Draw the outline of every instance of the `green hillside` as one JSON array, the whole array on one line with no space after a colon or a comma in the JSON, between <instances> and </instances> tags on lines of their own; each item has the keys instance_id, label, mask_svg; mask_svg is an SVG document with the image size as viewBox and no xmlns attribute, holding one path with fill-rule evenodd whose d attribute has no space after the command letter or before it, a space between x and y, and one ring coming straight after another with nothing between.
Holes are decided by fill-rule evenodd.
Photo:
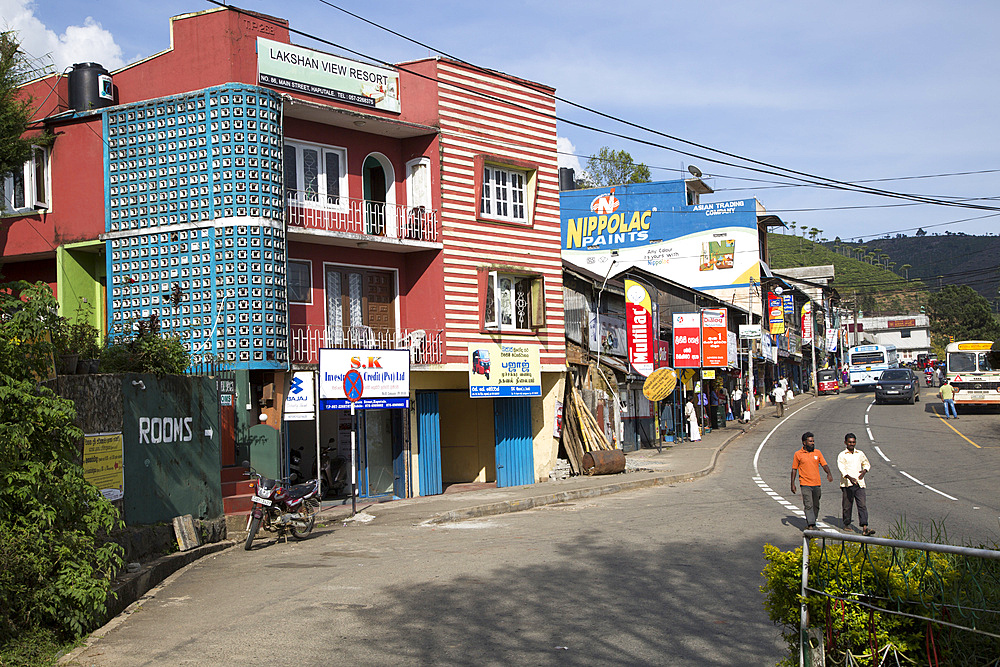
<instances>
[{"instance_id":1,"label":"green hillside","mask_svg":"<svg viewBox=\"0 0 1000 667\"><path fill-rule=\"evenodd\" d=\"M840 254L823 245L802 237L789 234L767 234L771 268L776 269L834 264L835 276L833 285L840 295L843 304L849 306L857 295L859 309L869 313L898 314L918 312L920 306L926 303L926 288L923 282L913 279L909 280L880 266Z\"/></svg>"}]
</instances>

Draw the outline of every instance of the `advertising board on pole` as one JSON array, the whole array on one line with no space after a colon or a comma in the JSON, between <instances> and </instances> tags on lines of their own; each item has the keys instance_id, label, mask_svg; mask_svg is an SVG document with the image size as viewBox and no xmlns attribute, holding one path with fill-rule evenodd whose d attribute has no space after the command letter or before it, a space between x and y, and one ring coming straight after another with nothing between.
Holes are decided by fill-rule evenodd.
<instances>
[{"instance_id":1,"label":"advertising board on pole","mask_svg":"<svg viewBox=\"0 0 1000 667\"><path fill-rule=\"evenodd\" d=\"M313 371L295 371L293 375L285 401L283 413L285 421L308 421L314 419L315 409L315 383Z\"/></svg>"},{"instance_id":2,"label":"advertising board on pole","mask_svg":"<svg viewBox=\"0 0 1000 667\"><path fill-rule=\"evenodd\" d=\"M651 299L648 291L644 286L633 280L625 279L626 323L626 332L628 344L628 358L633 369L638 373L647 377L653 372L656 343L653 334L653 315Z\"/></svg>"},{"instance_id":3,"label":"advertising board on pole","mask_svg":"<svg viewBox=\"0 0 1000 667\"><path fill-rule=\"evenodd\" d=\"M769 332L772 334L782 334L785 332L784 319L784 314L781 297L772 293L768 293L768 312Z\"/></svg>"},{"instance_id":4,"label":"advertising board on pole","mask_svg":"<svg viewBox=\"0 0 1000 667\"><path fill-rule=\"evenodd\" d=\"M410 350L344 349L321 348L319 352L320 381L319 386L320 410L348 409L353 405L360 409L409 408L409 370Z\"/></svg>"},{"instance_id":5,"label":"advertising board on pole","mask_svg":"<svg viewBox=\"0 0 1000 667\"><path fill-rule=\"evenodd\" d=\"M811 302L806 302L802 307L801 314L802 312L802 337L810 341L812 345L813 333L813 327L812 306Z\"/></svg>"},{"instance_id":6,"label":"advertising board on pole","mask_svg":"<svg viewBox=\"0 0 1000 667\"><path fill-rule=\"evenodd\" d=\"M701 366L700 343L699 313L673 313L674 367L679 368L697 368Z\"/></svg>"},{"instance_id":7,"label":"advertising board on pole","mask_svg":"<svg viewBox=\"0 0 1000 667\"><path fill-rule=\"evenodd\" d=\"M728 347L727 311L723 309L702 309L703 361L702 365L706 367L728 367Z\"/></svg>"}]
</instances>

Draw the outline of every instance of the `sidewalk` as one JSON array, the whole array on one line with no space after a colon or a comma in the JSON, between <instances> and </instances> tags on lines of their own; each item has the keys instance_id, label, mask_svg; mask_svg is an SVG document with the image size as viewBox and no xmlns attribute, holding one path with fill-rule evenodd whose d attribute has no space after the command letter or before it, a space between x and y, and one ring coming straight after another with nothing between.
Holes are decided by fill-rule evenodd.
<instances>
[{"instance_id":1,"label":"sidewalk","mask_svg":"<svg viewBox=\"0 0 1000 667\"><path fill-rule=\"evenodd\" d=\"M358 515L352 518L350 503L343 505L324 506L319 515L319 522L328 524L353 521L366 522L376 521L381 525L411 525L440 523L495 515L530 509L536 507L653 486L689 481L710 474L714 469L719 454L733 441L763 421L777 423L773 406L765 405L747 425L732 420L725 428L711 429L699 442L665 443L660 453L654 447L626 453L626 471L620 474L597 476L579 476L559 481L546 481L524 486L482 489L377 503L359 500L357 504ZM810 394L799 394L786 407L786 415L790 408L813 398Z\"/></svg>"}]
</instances>

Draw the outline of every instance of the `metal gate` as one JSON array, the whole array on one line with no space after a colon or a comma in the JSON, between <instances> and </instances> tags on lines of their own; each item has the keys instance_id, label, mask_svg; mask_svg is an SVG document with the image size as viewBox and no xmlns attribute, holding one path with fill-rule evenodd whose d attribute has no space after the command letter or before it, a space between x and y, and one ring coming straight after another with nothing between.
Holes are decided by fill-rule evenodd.
<instances>
[{"instance_id":1,"label":"metal gate","mask_svg":"<svg viewBox=\"0 0 1000 667\"><path fill-rule=\"evenodd\" d=\"M497 487L503 487L534 484L533 443L531 428L531 398L495 398L494 403L495 431L496 436L495 454L497 470Z\"/></svg>"},{"instance_id":2,"label":"metal gate","mask_svg":"<svg viewBox=\"0 0 1000 667\"><path fill-rule=\"evenodd\" d=\"M437 392L417 392L419 475L419 496L440 495L443 491L439 405Z\"/></svg>"}]
</instances>

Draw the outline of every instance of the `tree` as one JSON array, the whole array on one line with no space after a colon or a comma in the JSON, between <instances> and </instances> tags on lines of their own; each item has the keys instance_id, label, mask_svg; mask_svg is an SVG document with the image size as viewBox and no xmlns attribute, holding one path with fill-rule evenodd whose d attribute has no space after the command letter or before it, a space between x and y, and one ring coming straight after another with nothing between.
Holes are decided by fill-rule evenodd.
<instances>
[{"instance_id":1,"label":"tree","mask_svg":"<svg viewBox=\"0 0 1000 667\"><path fill-rule=\"evenodd\" d=\"M931 323L931 334L940 338L952 336L957 340L985 340L996 341L1000 336L1000 325L993 316L989 302L967 285L945 285L940 291L930 296L928 303L928 312Z\"/></svg>"},{"instance_id":2,"label":"tree","mask_svg":"<svg viewBox=\"0 0 1000 667\"><path fill-rule=\"evenodd\" d=\"M908 273L909 269L913 268L911 264L905 263L907 264L903 264L900 268L904 272L905 276L905 277L908 281Z\"/></svg>"},{"instance_id":3,"label":"tree","mask_svg":"<svg viewBox=\"0 0 1000 667\"><path fill-rule=\"evenodd\" d=\"M51 363L53 346L45 334L66 322L56 314L57 306L48 284L19 282L0 285L0 363L6 372L0 373L0 563L0 609L0 650L15 644L26 648L41 637L68 640L90 630L102 619L112 576L122 563L119 546L102 539L102 535L121 525L116 508L85 477L77 460L82 432L74 423L74 405L35 381Z\"/></svg>"},{"instance_id":4,"label":"tree","mask_svg":"<svg viewBox=\"0 0 1000 667\"><path fill-rule=\"evenodd\" d=\"M31 145L38 143L37 138L25 138L33 112L31 98L25 98L19 88L36 70L21 48L16 33L8 31L0 33L0 174L6 173L20 167L29 158Z\"/></svg>"},{"instance_id":5,"label":"tree","mask_svg":"<svg viewBox=\"0 0 1000 667\"><path fill-rule=\"evenodd\" d=\"M588 159L586 170L587 175L585 180L593 187L607 186L623 184L651 182L650 169L642 163L636 164L631 155L625 150L616 151L606 146L600 149L597 155L593 156Z\"/></svg>"},{"instance_id":6,"label":"tree","mask_svg":"<svg viewBox=\"0 0 1000 667\"><path fill-rule=\"evenodd\" d=\"M920 228L916 231L915 236L919 237L926 236L927 232L922 228Z\"/></svg>"}]
</instances>

